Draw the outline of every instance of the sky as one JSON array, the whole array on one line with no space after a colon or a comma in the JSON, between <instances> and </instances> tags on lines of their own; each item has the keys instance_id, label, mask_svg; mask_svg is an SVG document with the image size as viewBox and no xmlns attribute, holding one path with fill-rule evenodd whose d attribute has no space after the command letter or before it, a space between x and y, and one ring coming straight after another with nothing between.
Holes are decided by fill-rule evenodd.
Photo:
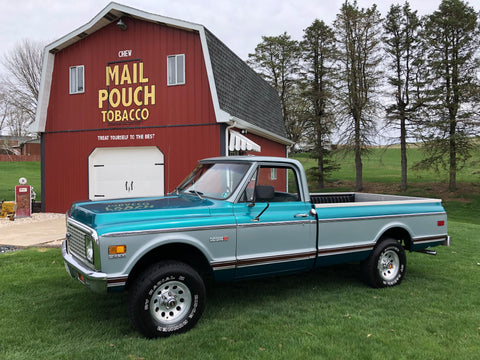
<instances>
[{"instance_id":1,"label":"sky","mask_svg":"<svg viewBox=\"0 0 480 360\"><path fill-rule=\"evenodd\" d=\"M304 30L317 18L331 26L345 0L138 0L117 0L118 3L156 14L204 25L240 57L246 61L249 55L262 40L262 36L276 36L287 32L294 40L301 40ZM40 42L46 45L64 36L87 23L99 13L110 1L102 0L0 0L0 59L14 49L15 45L26 39ZM410 0L411 9L418 11L419 15L429 14L438 9L441 0ZM395 3L403 4L405 0L357 0L358 5L365 8L376 4L383 16L387 13L391 5ZM480 11L480 0L469 0L469 4Z\"/></svg>"}]
</instances>

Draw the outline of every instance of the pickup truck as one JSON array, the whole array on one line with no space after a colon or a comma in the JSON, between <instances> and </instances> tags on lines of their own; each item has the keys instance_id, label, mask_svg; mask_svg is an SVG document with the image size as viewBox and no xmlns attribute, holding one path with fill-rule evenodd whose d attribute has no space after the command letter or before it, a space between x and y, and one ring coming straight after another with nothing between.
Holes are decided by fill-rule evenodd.
<instances>
[{"instance_id":1,"label":"pickup truck","mask_svg":"<svg viewBox=\"0 0 480 360\"><path fill-rule=\"evenodd\" d=\"M447 228L447 217L439 199L360 193L332 193L310 194L302 165L296 160L276 157L232 156L200 160L198 165L172 193L164 197L124 199L74 203L67 214L67 232L62 251L67 273L95 292L128 290L128 312L136 329L148 338L161 337L184 332L192 328L200 319L206 303L205 280L229 281L302 272L319 267L350 262L359 262L367 284L375 288L395 286L401 282L406 270L406 250L435 253L430 247L450 244Z\"/></svg>"}]
</instances>

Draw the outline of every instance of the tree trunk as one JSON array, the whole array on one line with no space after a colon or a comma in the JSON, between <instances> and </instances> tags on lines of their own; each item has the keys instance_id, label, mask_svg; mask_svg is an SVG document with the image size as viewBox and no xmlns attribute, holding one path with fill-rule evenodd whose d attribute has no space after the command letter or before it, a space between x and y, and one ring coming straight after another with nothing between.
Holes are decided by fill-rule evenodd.
<instances>
[{"instance_id":1,"label":"tree trunk","mask_svg":"<svg viewBox=\"0 0 480 360\"><path fill-rule=\"evenodd\" d=\"M450 149L449 150L450 159L449 178L449 191L456 191L456 174L457 170L456 157L456 141L455 137L456 133L456 125L455 121L450 120L450 134L449 145Z\"/></svg>"},{"instance_id":2,"label":"tree trunk","mask_svg":"<svg viewBox=\"0 0 480 360\"><path fill-rule=\"evenodd\" d=\"M363 189L363 168L361 156L359 149L356 149L355 154L355 160L356 180L356 191L362 191Z\"/></svg>"},{"instance_id":3,"label":"tree trunk","mask_svg":"<svg viewBox=\"0 0 480 360\"><path fill-rule=\"evenodd\" d=\"M358 115L355 119L355 150L354 148L355 156L355 161L356 183L356 191L363 191L363 167L361 155L362 149L361 136L360 119Z\"/></svg>"},{"instance_id":4,"label":"tree trunk","mask_svg":"<svg viewBox=\"0 0 480 360\"><path fill-rule=\"evenodd\" d=\"M400 138L401 146L401 190L402 192L407 190L407 173L408 169L407 160L407 151L406 136L407 136L406 132L406 128L405 113L403 108L401 111L401 134Z\"/></svg>"}]
</instances>

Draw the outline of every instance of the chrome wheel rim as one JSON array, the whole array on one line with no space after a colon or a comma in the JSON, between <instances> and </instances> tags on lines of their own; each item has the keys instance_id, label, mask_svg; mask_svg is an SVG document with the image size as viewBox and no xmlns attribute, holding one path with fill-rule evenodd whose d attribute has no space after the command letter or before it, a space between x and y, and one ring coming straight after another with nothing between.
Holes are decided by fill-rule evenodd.
<instances>
[{"instance_id":1,"label":"chrome wheel rim","mask_svg":"<svg viewBox=\"0 0 480 360\"><path fill-rule=\"evenodd\" d=\"M395 278L399 272L400 260L398 254L393 250L385 250L380 257L378 263L378 268L380 277L384 280L389 281Z\"/></svg>"},{"instance_id":2,"label":"chrome wheel rim","mask_svg":"<svg viewBox=\"0 0 480 360\"><path fill-rule=\"evenodd\" d=\"M184 283L176 281L170 281L163 284L155 290L151 298L149 308L150 306L150 313L154 319L163 324L168 325L176 323L187 315L192 303L192 298L191 293L187 286Z\"/></svg>"}]
</instances>

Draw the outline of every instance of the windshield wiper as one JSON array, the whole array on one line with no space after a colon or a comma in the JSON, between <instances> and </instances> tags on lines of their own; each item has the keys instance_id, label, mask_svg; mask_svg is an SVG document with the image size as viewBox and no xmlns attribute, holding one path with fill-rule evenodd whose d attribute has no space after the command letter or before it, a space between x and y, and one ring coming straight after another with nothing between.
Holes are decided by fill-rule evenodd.
<instances>
[{"instance_id":1,"label":"windshield wiper","mask_svg":"<svg viewBox=\"0 0 480 360\"><path fill-rule=\"evenodd\" d=\"M201 200L204 200L202 196L200 196L204 194L201 192L199 192L194 189L195 190L189 190L189 194L190 193L197 195Z\"/></svg>"}]
</instances>

